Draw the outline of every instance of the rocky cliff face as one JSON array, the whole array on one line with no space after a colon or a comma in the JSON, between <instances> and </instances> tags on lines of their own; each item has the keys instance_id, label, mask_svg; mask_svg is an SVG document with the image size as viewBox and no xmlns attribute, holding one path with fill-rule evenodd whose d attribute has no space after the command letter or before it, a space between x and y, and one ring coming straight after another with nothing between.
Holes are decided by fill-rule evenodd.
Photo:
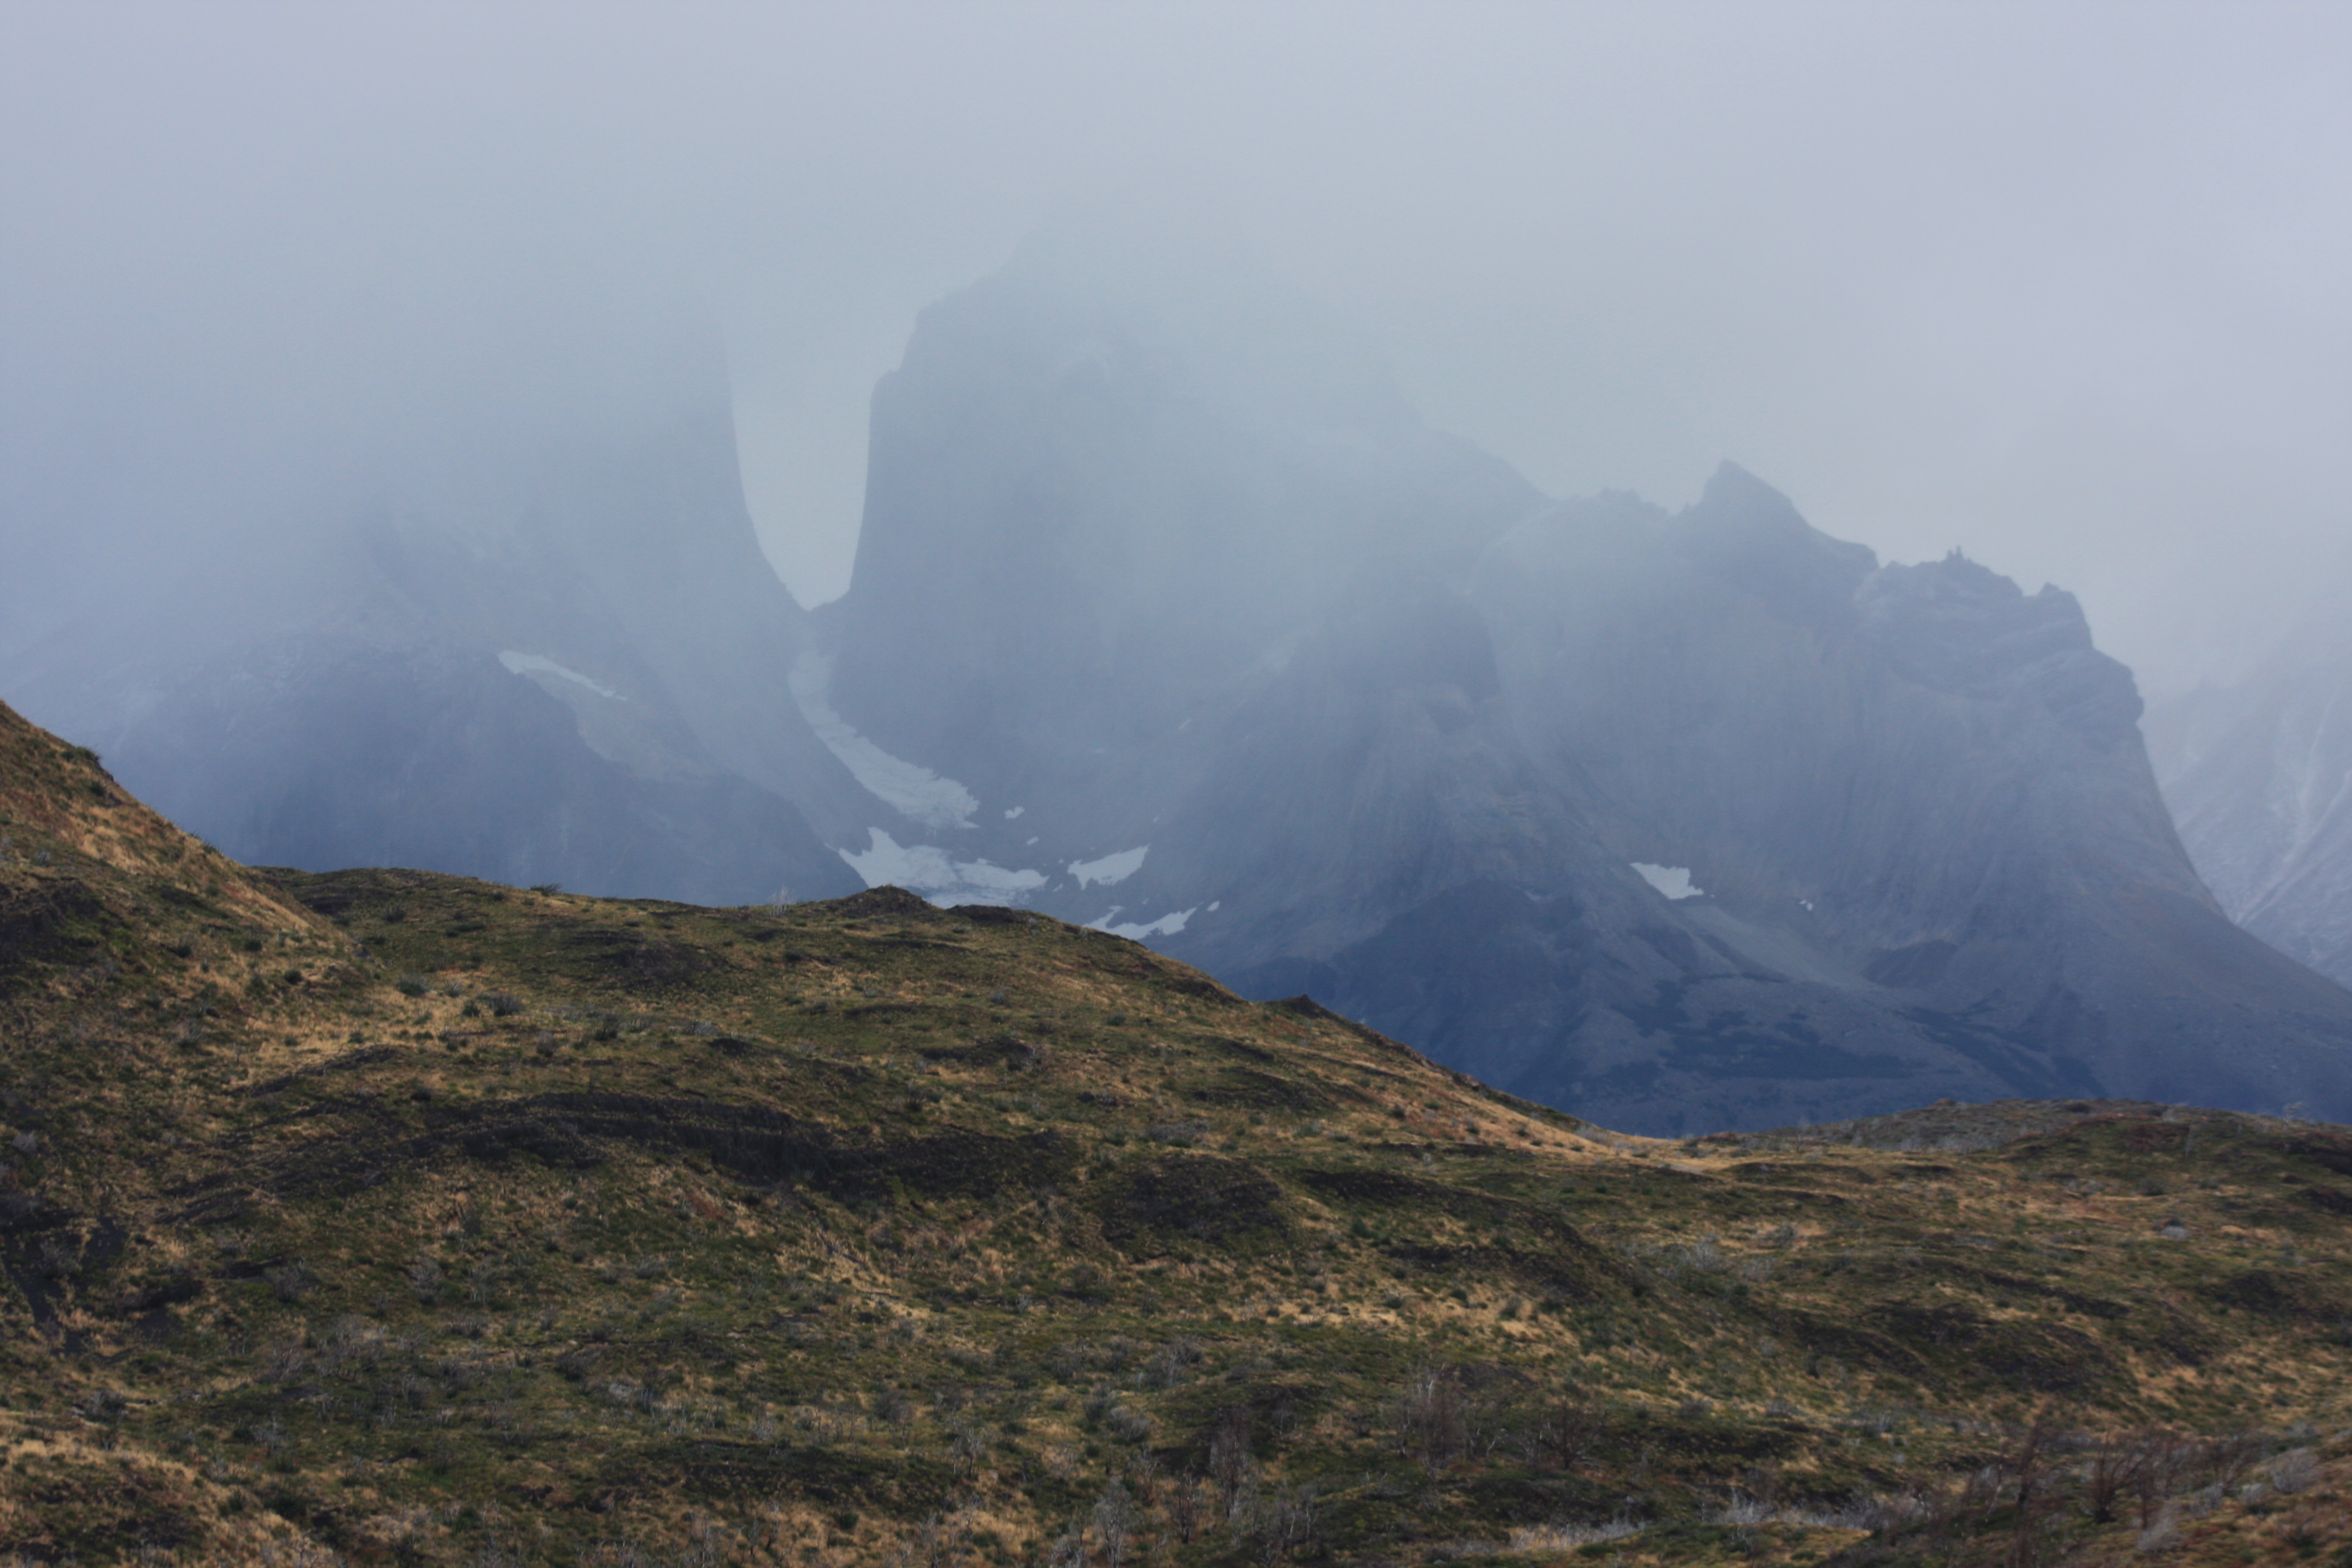
<instances>
[{"instance_id":1,"label":"rocky cliff face","mask_svg":"<svg viewBox=\"0 0 2352 1568\"><path fill-rule=\"evenodd\" d=\"M2150 743L2187 848L2208 886L2232 918L2281 951L2343 984L2352 984L2352 640L2326 616L2343 601L2340 595L2250 679L2231 688L2203 690L2169 703L2150 717Z\"/></svg>"},{"instance_id":2,"label":"rocky cliff face","mask_svg":"<svg viewBox=\"0 0 2352 1568\"><path fill-rule=\"evenodd\" d=\"M834 610L839 653L825 700L886 753L933 760L992 806L958 832L959 849L998 858L1073 859L1171 807L1196 764L1198 733L1279 668L1307 627L1381 582L1459 572L1484 541L1541 501L1506 465L1421 423L1357 342L1292 301L1145 274L1134 254L1074 233L1033 247L1003 274L927 310L901 365L875 392L867 504L852 590Z\"/></svg>"},{"instance_id":3,"label":"rocky cliff face","mask_svg":"<svg viewBox=\"0 0 2352 1568\"><path fill-rule=\"evenodd\" d=\"M1502 1086L1621 1125L1671 1131L1875 1111L1940 1097L2110 1093L2352 1113L2352 996L2237 931L2198 881L2153 782L2130 674L2097 651L2070 595L2020 589L1964 558L1899 567L1811 529L1769 486L1729 467L1678 517L1622 496L1554 506L1361 387L1347 400L1244 375L1172 311L1072 289L1050 261L1035 259L935 310L876 403L872 510L825 698L840 730L961 791L950 818L876 813L860 865L945 898L1014 899L1149 940L1261 995L1303 991Z\"/></svg>"}]
</instances>

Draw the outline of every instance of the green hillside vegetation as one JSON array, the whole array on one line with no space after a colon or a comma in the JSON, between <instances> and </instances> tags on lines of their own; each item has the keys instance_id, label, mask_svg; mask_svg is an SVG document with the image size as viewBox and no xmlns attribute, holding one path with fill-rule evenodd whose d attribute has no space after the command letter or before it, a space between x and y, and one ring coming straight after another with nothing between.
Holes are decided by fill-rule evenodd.
<instances>
[{"instance_id":1,"label":"green hillside vegetation","mask_svg":"<svg viewBox=\"0 0 2352 1568\"><path fill-rule=\"evenodd\" d=\"M1941 1106L1861 1123L1667 1142L1627 1137L1487 1089L1306 1001L1255 1005L1130 942L1011 910L939 910L889 889L822 905L724 910L580 897L394 869L315 875L243 868L183 835L116 788L97 759L0 710L0 1563L1069 1564L2120 1563L2352 1564L2352 1130L2116 1101Z\"/></svg>"}]
</instances>

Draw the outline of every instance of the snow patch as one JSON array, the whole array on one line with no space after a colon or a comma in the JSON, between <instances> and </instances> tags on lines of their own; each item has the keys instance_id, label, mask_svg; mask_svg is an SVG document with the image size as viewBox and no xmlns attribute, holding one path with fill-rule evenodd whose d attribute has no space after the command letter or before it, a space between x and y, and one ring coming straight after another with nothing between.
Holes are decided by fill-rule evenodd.
<instances>
[{"instance_id":1,"label":"snow patch","mask_svg":"<svg viewBox=\"0 0 2352 1568\"><path fill-rule=\"evenodd\" d=\"M1106 886L1116 885L1140 868L1149 848L1148 845L1116 853L1090 861L1072 864L1067 868L1082 888L1099 883Z\"/></svg>"},{"instance_id":2,"label":"snow patch","mask_svg":"<svg viewBox=\"0 0 2352 1568\"><path fill-rule=\"evenodd\" d=\"M1045 884L1045 875L1034 869L1008 869L983 860L956 861L937 846L899 844L885 830L871 827L869 849L861 854L844 849L837 851L869 887L894 885L919 893L930 901L943 906L978 902L1013 903Z\"/></svg>"},{"instance_id":3,"label":"snow patch","mask_svg":"<svg viewBox=\"0 0 2352 1568\"><path fill-rule=\"evenodd\" d=\"M794 662L788 682L796 703L819 738L865 789L910 819L929 828L973 827L971 818L980 803L961 783L882 751L831 709L826 700L833 663L831 657L806 653Z\"/></svg>"},{"instance_id":4,"label":"snow patch","mask_svg":"<svg viewBox=\"0 0 2352 1568\"><path fill-rule=\"evenodd\" d=\"M1692 884L1690 868L1636 862L1631 867L1658 892L1669 900L1676 900L1703 895L1704 890Z\"/></svg>"},{"instance_id":5,"label":"snow patch","mask_svg":"<svg viewBox=\"0 0 2352 1568\"><path fill-rule=\"evenodd\" d=\"M1213 900L1206 908L1206 912L1213 913L1218 911L1221 906L1221 900Z\"/></svg>"},{"instance_id":6,"label":"snow patch","mask_svg":"<svg viewBox=\"0 0 2352 1568\"><path fill-rule=\"evenodd\" d=\"M502 666L513 674L551 676L577 685L604 698L623 701L628 700L617 691L588 677L544 657L509 649L500 651L498 657Z\"/></svg>"},{"instance_id":7,"label":"snow patch","mask_svg":"<svg viewBox=\"0 0 2352 1568\"><path fill-rule=\"evenodd\" d=\"M1191 909L1163 916L1150 922L1112 924L1114 918L1122 911L1123 906L1115 906L1096 921L1090 923L1089 928L1130 940L1140 941L1152 937L1177 934L1182 931L1197 909Z\"/></svg>"},{"instance_id":8,"label":"snow patch","mask_svg":"<svg viewBox=\"0 0 2352 1568\"><path fill-rule=\"evenodd\" d=\"M1015 820L1024 815L1025 811L1025 806L1017 805L1005 810L1004 816L1007 821Z\"/></svg>"}]
</instances>

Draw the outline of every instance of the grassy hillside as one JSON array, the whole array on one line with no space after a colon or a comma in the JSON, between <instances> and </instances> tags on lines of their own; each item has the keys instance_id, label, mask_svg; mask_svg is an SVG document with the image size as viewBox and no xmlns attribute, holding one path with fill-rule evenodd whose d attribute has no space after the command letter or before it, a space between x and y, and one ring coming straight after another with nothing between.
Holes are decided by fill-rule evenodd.
<instances>
[{"instance_id":1,"label":"grassy hillside","mask_svg":"<svg viewBox=\"0 0 2352 1568\"><path fill-rule=\"evenodd\" d=\"M773 910L605 900L396 870L277 874L232 865L121 794L96 761L0 711L0 1562L301 1563L1188 1563L2100 1562L2352 1563L2352 1131L2108 1101L1942 1106L1865 1123L1665 1143L1623 1137L1485 1089L1308 1003L1253 1005L1129 942L1012 910L937 910L893 890Z\"/></svg>"}]
</instances>

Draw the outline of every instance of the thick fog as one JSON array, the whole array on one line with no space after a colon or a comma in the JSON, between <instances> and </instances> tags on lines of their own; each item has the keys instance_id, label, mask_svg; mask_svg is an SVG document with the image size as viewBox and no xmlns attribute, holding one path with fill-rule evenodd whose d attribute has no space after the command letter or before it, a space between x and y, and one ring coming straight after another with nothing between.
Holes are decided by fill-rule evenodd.
<instances>
[{"instance_id":1,"label":"thick fog","mask_svg":"<svg viewBox=\"0 0 2352 1568\"><path fill-rule=\"evenodd\" d=\"M1679 506L1727 457L1785 489L1818 527L1906 560L1961 549L2006 574L2076 589L2102 641L2160 692L2233 673L2348 565L2341 446L2352 407L2352 21L2339 6L1872 5L264 6L16 4L0 15L0 653L99 601L218 591L294 568L305 517L407 451L446 448L451 429L677 396L651 342L715 340L728 357L747 493L771 559L804 605L845 591L861 506L867 398L927 303L991 271L1040 225L1101 211L1244 263L1351 321L1386 353L1407 398L1561 496L1621 487Z\"/></svg>"}]
</instances>

